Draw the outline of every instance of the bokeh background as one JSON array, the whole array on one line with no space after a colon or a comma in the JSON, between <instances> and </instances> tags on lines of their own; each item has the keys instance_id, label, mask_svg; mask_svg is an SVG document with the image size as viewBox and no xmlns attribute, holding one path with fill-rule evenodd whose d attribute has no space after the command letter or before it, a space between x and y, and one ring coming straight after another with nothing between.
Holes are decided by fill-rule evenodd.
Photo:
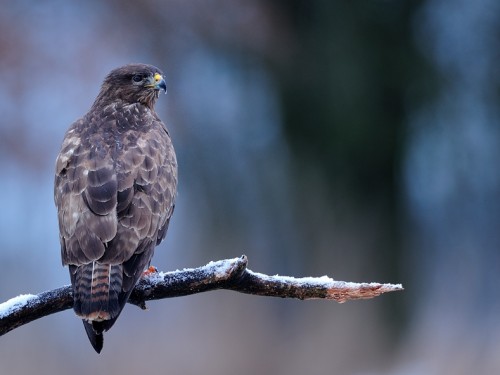
<instances>
[{"instance_id":1,"label":"bokeh background","mask_svg":"<svg viewBox=\"0 0 500 375\"><path fill-rule=\"evenodd\" d=\"M69 274L61 265L53 193L54 162L66 128L88 110L106 73L128 62L154 63L166 72L169 95L161 97L156 109L170 130L178 154L180 177L178 202L167 238L157 251L153 263L162 270L200 266L211 260L248 255L251 269L264 273L301 276L329 275L339 280L404 283L406 291L341 305L331 302L278 300L223 291L153 302L146 313L129 305L107 336L102 354L96 355L88 342L81 322L68 310L17 329L0 338L0 374L127 374L147 372L167 374L500 374L500 169L500 3L494 0L357 1L141 0L71 2L67 1L4 1L0 13L0 302L22 293L36 293L69 283Z\"/></svg>"}]
</instances>

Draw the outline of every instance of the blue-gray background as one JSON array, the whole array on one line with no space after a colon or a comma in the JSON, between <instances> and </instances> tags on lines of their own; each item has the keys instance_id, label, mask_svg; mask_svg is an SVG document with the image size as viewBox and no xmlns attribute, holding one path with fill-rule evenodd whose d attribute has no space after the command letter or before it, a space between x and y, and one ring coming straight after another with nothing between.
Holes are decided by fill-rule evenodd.
<instances>
[{"instance_id":1,"label":"blue-gray background","mask_svg":"<svg viewBox=\"0 0 500 375\"><path fill-rule=\"evenodd\" d=\"M169 95L161 97L156 109L169 128L178 153L180 182L177 207L166 241L157 249L153 264L162 270L199 266L211 260L248 254L253 271L300 276L330 275L339 280L403 283L407 291L342 305L331 302L278 300L223 291L150 303L147 313L129 305L106 338L103 353L96 356L88 342L81 323L70 310L33 322L0 338L0 374L120 374L148 372L178 374L487 374L500 373L500 246L500 90L499 58L500 6L495 0L358 1L210 1L156 0L67 2L22 0L3 4L0 17L0 302L22 293L34 293L68 284L69 276L60 263L57 222L52 190L54 161L67 126L88 110L107 71L131 61L155 64L166 72Z\"/></svg>"}]
</instances>

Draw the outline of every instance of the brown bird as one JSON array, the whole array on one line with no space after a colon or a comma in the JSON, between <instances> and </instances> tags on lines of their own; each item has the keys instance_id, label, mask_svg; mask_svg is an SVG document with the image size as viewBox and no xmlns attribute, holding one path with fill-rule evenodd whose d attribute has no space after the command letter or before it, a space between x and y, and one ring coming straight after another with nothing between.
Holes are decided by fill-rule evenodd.
<instances>
[{"instance_id":1,"label":"brown bird","mask_svg":"<svg viewBox=\"0 0 500 375\"><path fill-rule=\"evenodd\" d=\"M108 74L94 103L87 114L72 124L65 135L61 150L57 158L54 193L58 214L62 263L69 266L74 298L74 311L82 320L92 346L99 354L103 345L103 331L109 330L117 319L145 268L149 266L155 248L165 237L174 208L177 184L177 160L168 131L154 110L154 106L162 89L166 94L166 84L162 72L154 66L142 64L131 64L113 70Z\"/></svg>"}]
</instances>

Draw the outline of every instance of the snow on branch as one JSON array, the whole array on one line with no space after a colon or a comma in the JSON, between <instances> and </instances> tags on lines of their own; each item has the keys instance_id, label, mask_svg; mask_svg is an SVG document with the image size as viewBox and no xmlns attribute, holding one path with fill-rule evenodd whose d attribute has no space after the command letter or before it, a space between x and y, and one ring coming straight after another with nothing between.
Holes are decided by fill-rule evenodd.
<instances>
[{"instance_id":1,"label":"snow on branch","mask_svg":"<svg viewBox=\"0 0 500 375\"><path fill-rule=\"evenodd\" d=\"M302 299L322 299L333 300L342 303L348 300L373 298L383 293L403 290L402 284L359 283L336 281L326 276L297 278L285 276L270 276L254 272L247 268L248 259L244 254L242 257L211 262L204 266L198 268L178 270L171 272L155 272L145 275L135 287L128 302L145 309L145 301L189 295L219 289L225 289L255 295ZM70 285L35 295L20 295L0 304L0 336L20 326L45 316L72 308L73 304L72 289Z\"/></svg>"}]
</instances>

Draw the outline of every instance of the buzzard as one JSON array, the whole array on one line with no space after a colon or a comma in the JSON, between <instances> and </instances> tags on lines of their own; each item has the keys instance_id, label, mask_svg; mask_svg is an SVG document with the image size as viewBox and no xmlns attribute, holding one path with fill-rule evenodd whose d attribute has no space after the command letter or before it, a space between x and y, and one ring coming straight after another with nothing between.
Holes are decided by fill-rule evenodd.
<instances>
[{"instance_id":1,"label":"buzzard","mask_svg":"<svg viewBox=\"0 0 500 375\"><path fill-rule=\"evenodd\" d=\"M142 64L130 64L111 71L107 76L95 101L87 114L72 124L66 133L56 163L54 195L58 213L62 263L69 266L74 298L74 311L82 320L91 344L98 353L103 349L103 333L112 327L127 301L133 289L151 260L155 248L165 237L174 208L177 184L177 161L168 131L154 110L154 106L162 89L166 94L166 84L161 71L154 66Z\"/></svg>"}]
</instances>

